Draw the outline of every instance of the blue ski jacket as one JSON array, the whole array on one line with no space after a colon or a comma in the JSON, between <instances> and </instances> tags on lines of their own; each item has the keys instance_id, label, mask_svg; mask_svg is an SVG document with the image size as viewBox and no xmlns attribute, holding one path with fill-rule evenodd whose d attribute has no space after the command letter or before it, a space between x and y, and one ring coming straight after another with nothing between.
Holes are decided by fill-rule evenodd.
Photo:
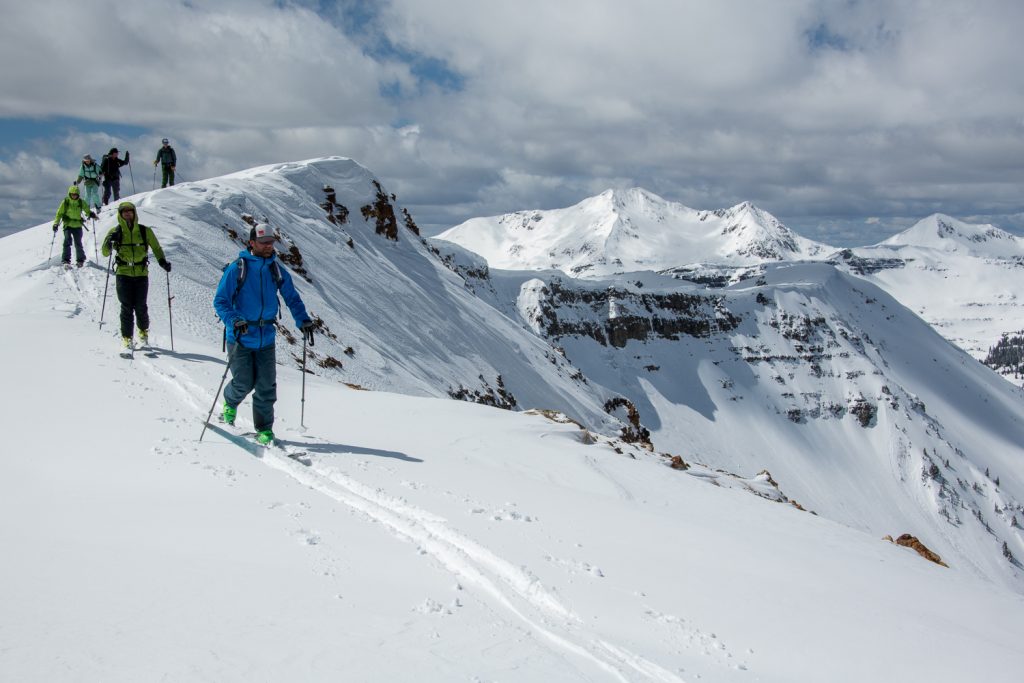
<instances>
[{"instance_id":1,"label":"blue ski jacket","mask_svg":"<svg viewBox=\"0 0 1024 683\"><path fill-rule=\"evenodd\" d=\"M246 263L246 272L244 280L239 288L239 263L237 259L229 264L222 276L214 298L214 309L225 325L228 343L239 343L246 348L259 349L272 345L276 334L274 323L278 315L278 288L270 266L277 254L265 259L243 250L239 255ZM278 263L278 270L281 277L280 292L298 327L310 319L289 273ZM240 339L236 337L234 326L239 319L248 322L248 330Z\"/></svg>"}]
</instances>

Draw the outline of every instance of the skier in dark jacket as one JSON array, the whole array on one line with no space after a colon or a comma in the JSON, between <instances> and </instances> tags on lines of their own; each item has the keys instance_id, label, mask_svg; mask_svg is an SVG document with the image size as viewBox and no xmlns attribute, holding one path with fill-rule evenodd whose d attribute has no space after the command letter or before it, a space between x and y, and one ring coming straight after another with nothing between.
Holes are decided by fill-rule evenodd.
<instances>
[{"instance_id":1,"label":"skier in dark jacket","mask_svg":"<svg viewBox=\"0 0 1024 683\"><path fill-rule=\"evenodd\" d=\"M224 390L223 419L228 424L234 424L238 405L249 393L253 392L253 420L259 443L273 443L274 405L276 401L275 321L278 315L278 291L284 299L297 325L305 335L312 336L313 324L288 272L275 260L274 233L267 224L259 224L250 231L248 251L244 251L225 269L214 298L214 308L225 325L229 364L233 377Z\"/></svg>"},{"instance_id":2,"label":"skier in dark jacket","mask_svg":"<svg viewBox=\"0 0 1024 683\"><path fill-rule=\"evenodd\" d=\"M135 205L125 200L118 206L118 225L111 229L103 240L101 252L108 257L113 249L116 253L116 289L121 308L120 318L123 349L129 350L133 348L133 329L136 322L138 326L140 345L145 346L149 343L148 288L148 252L151 248L161 268L169 272L171 267L152 229L139 223Z\"/></svg>"},{"instance_id":3,"label":"skier in dark jacket","mask_svg":"<svg viewBox=\"0 0 1024 683\"><path fill-rule=\"evenodd\" d=\"M63 221L64 227L64 238L62 256L62 261L65 266L70 266L72 241L74 242L77 266L82 267L86 259L82 242L82 238L85 216L95 218L96 214L91 211L86 201L82 200L79 195L78 185L71 185L68 190L68 195L62 201L58 208L53 225L53 233L57 232L59 224Z\"/></svg>"},{"instance_id":4,"label":"skier in dark jacket","mask_svg":"<svg viewBox=\"0 0 1024 683\"><path fill-rule=\"evenodd\" d=\"M176 154L173 148L171 147L167 138L162 138L162 146L158 151L155 159L153 163L154 166L161 165L162 169L162 183L161 187L165 188L169 185L174 186L174 176L176 165Z\"/></svg>"},{"instance_id":5,"label":"skier in dark jacket","mask_svg":"<svg viewBox=\"0 0 1024 683\"><path fill-rule=\"evenodd\" d=\"M120 200L120 168L130 162L130 152L126 152L124 160L118 159L119 151L115 146L102 158L100 170L103 176L103 205L108 204L112 193L114 202Z\"/></svg>"}]
</instances>

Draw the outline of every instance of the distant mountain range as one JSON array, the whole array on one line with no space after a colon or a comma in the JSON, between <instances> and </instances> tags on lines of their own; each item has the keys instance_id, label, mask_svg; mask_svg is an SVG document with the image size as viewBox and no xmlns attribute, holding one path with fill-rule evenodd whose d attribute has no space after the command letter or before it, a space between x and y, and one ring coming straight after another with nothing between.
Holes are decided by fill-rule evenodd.
<instances>
[{"instance_id":1,"label":"distant mountain range","mask_svg":"<svg viewBox=\"0 0 1024 683\"><path fill-rule=\"evenodd\" d=\"M745 265L773 261L816 257L831 248L798 236L771 215L746 202L726 210L700 211L668 201L639 187L624 191L609 190L566 209L523 211L492 217L471 219L436 236L440 239L454 242L483 256L492 267L507 269L559 269L575 277L597 277L639 270L662 270L695 262L725 265Z\"/></svg>"},{"instance_id":2,"label":"distant mountain range","mask_svg":"<svg viewBox=\"0 0 1024 683\"><path fill-rule=\"evenodd\" d=\"M623 190L610 190L565 209L521 211L500 216L472 219L440 234L437 238L453 242L482 256L491 267L514 270L559 270L578 278L600 278L642 270L670 272L677 277L710 286L736 280L750 266L772 262L807 260L828 262L879 285L976 358L984 361L1001 338L1024 332L1024 240L990 225L973 225L939 214L925 218L907 230L873 246L843 249L802 238L769 213L747 202L728 209L702 212L664 199L643 189ZM994 364L1009 380L1024 386L1024 367Z\"/></svg>"}]
</instances>

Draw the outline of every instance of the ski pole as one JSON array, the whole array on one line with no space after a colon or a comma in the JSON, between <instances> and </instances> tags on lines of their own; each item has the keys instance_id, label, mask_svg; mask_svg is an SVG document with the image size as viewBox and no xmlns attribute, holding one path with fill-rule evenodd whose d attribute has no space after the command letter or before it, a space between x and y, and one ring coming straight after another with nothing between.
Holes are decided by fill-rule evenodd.
<instances>
[{"instance_id":1,"label":"ski pole","mask_svg":"<svg viewBox=\"0 0 1024 683\"><path fill-rule=\"evenodd\" d=\"M47 260L47 264L52 258L52 253L55 242L57 232L55 229L53 232L53 236L51 240L51 243L49 255Z\"/></svg>"},{"instance_id":2,"label":"ski pole","mask_svg":"<svg viewBox=\"0 0 1024 683\"><path fill-rule=\"evenodd\" d=\"M155 190L155 187L157 172L155 165L154 166L152 187L152 189Z\"/></svg>"},{"instance_id":3,"label":"ski pole","mask_svg":"<svg viewBox=\"0 0 1024 683\"><path fill-rule=\"evenodd\" d=\"M306 375L307 339L311 347L314 343L313 331L311 327L310 329L303 329L303 345L302 368L302 389L301 404L300 425L305 428L304 421L305 395Z\"/></svg>"},{"instance_id":4,"label":"ski pole","mask_svg":"<svg viewBox=\"0 0 1024 683\"><path fill-rule=\"evenodd\" d=\"M218 399L219 398L225 382L228 371L230 368L231 353L229 352L224 372L220 381L220 384L216 393L207 418L204 423L204 427L198 441L201 441L207 429Z\"/></svg>"},{"instance_id":5,"label":"ski pole","mask_svg":"<svg viewBox=\"0 0 1024 683\"><path fill-rule=\"evenodd\" d=\"M130 160L128 164L130 173L130 177L132 184L133 190L133 194L137 193L136 192L133 175L132 167L130 162Z\"/></svg>"},{"instance_id":6,"label":"ski pole","mask_svg":"<svg viewBox=\"0 0 1024 683\"><path fill-rule=\"evenodd\" d=\"M300 424L301 427L305 428L304 421L305 395L306 378L307 334L305 330L303 330L303 344L302 367L302 386L301 401Z\"/></svg>"},{"instance_id":7,"label":"ski pole","mask_svg":"<svg viewBox=\"0 0 1024 683\"><path fill-rule=\"evenodd\" d=\"M92 219L93 224L94 246L94 256L98 265L98 247L96 233L97 229L96 226L96 218Z\"/></svg>"},{"instance_id":8,"label":"ski pole","mask_svg":"<svg viewBox=\"0 0 1024 683\"><path fill-rule=\"evenodd\" d=\"M172 353L174 351L173 334L173 328L172 303L171 304L173 298L171 295L169 281L169 272L165 272L167 279L168 310L169 316L169 327Z\"/></svg>"},{"instance_id":9,"label":"ski pole","mask_svg":"<svg viewBox=\"0 0 1024 683\"><path fill-rule=\"evenodd\" d=\"M113 254L113 248L108 257L108 263L106 279L104 292L103 303L101 310L101 317L99 323L99 328L102 329L103 320L105 309L105 304L109 283L109 279L111 267L111 263Z\"/></svg>"}]
</instances>

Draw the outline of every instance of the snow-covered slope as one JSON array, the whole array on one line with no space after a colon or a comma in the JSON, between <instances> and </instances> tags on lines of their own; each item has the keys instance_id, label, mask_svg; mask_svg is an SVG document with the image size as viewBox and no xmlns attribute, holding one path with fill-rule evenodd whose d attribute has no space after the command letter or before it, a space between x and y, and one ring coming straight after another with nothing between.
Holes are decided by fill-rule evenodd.
<instances>
[{"instance_id":1,"label":"snow-covered slope","mask_svg":"<svg viewBox=\"0 0 1024 683\"><path fill-rule=\"evenodd\" d=\"M699 211L668 201L639 187L624 191L610 190L565 209L524 211L492 217L471 219L440 234L438 239L454 242L484 257L492 267L506 269L560 270L578 277L597 277L638 270L659 270L699 262L734 265L755 264L767 261L813 257L826 251L826 247L796 235L771 215L746 202L725 210Z\"/></svg>"},{"instance_id":2,"label":"snow-covered slope","mask_svg":"<svg viewBox=\"0 0 1024 683\"><path fill-rule=\"evenodd\" d=\"M110 300L103 329L98 328L105 274L97 268L66 272L45 265L49 236L45 226L0 240L4 440L0 470L0 679L14 681L272 680L505 681L833 681L900 680L1012 682L1024 667L1024 601L956 562L944 569L878 537L735 489L713 486L639 449L590 437L573 424L444 399L352 390L329 373L306 378L305 430L299 426L301 375L286 354L278 371L278 433L287 443L309 452L310 468L270 451L257 458L216 431L196 441L223 370L220 342L209 314L212 283L226 254L220 227L161 207L164 202L208 214L245 209L201 205L244 177L140 197L145 217L156 218L174 265L175 352L169 349L162 272L155 273L150 298L156 349L127 362L115 356ZM303 247L313 281L298 286L315 309L329 256L338 254L324 234L320 259ZM371 238L350 225L357 253L369 264ZM394 362L395 385L419 387L405 363ZM266 194L290 185L256 174ZM347 296L380 303L375 293L355 288ZM374 279L361 283L367 290L399 285ZM346 321L331 329L345 338ZM248 401L239 414L248 428Z\"/></svg>"},{"instance_id":3,"label":"snow-covered slope","mask_svg":"<svg viewBox=\"0 0 1024 683\"><path fill-rule=\"evenodd\" d=\"M653 273L638 273L608 280L574 280L557 271L489 271L460 251L449 256L479 294L553 344L592 382L613 388L631 401L655 448L747 476L767 468L786 495L819 514L880 536L909 530L952 562L1024 591L1024 573L1016 558L1024 555L1024 403L1022 393L952 345L881 289L825 263L771 264L744 269L737 283L711 288Z\"/></svg>"},{"instance_id":4,"label":"snow-covered slope","mask_svg":"<svg viewBox=\"0 0 1024 683\"><path fill-rule=\"evenodd\" d=\"M211 297L224 265L239 255L252 221L267 221L283 237L277 249L300 286L308 311L322 320L310 362L313 371L347 384L425 396L454 395L501 405L558 409L592 425L615 422L600 409L606 397L573 378L579 372L551 354L550 347L467 292L461 279L442 266L418 234L413 220L366 169L350 159L334 157L301 162L270 165L200 182L187 183L137 196L140 220L153 228L173 264L174 328L218 344L223 330L213 313ZM279 361L297 364L301 357L301 336L286 336L278 348ZM17 246L46 231L39 227L12 238ZM114 215L111 207L100 216L101 233L114 223ZM163 283L158 276L150 298L159 299ZM117 318L108 304L108 321Z\"/></svg>"},{"instance_id":5,"label":"snow-covered slope","mask_svg":"<svg viewBox=\"0 0 1024 683\"><path fill-rule=\"evenodd\" d=\"M842 267L879 285L931 324L944 336L979 360L984 360L993 346L1005 335L1020 334L1024 329L1024 240L989 225L973 225L937 213L921 221L909 229L877 245L840 251L831 259ZM1024 385L1024 377L1009 370L1007 378L1019 385Z\"/></svg>"}]
</instances>

